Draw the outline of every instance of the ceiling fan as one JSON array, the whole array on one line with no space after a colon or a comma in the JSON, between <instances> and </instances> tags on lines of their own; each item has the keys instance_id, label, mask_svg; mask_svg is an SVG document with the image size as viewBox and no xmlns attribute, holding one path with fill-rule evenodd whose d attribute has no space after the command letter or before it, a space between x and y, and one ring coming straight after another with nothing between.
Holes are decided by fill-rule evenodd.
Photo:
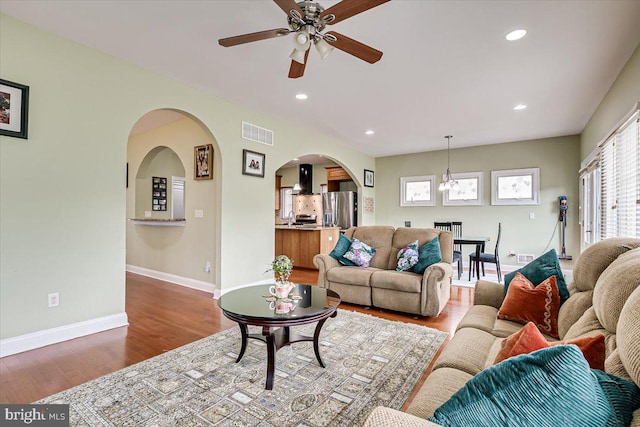
<instances>
[{"instance_id":1,"label":"ceiling fan","mask_svg":"<svg viewBox=\"0 0 640 427\"><path fill-rule=\"evenodd\" d=\"M292 78L298 78L303 76L311 45L314 44L323 60L332 51L334 47L365 61L372 64L380 60L383 54L382 52L334 31L323 33L326 26L334 24L385 3L391 0L344 0L326 9L315 1L305 0L297 3L293 0L273 0L286 13L289 28L281 28L246 34L220 39L219 44L224 47L228 47L283 36L294 32L294 49L290 56L292 60L288 76Z\"/></svg>"}]
</instances>

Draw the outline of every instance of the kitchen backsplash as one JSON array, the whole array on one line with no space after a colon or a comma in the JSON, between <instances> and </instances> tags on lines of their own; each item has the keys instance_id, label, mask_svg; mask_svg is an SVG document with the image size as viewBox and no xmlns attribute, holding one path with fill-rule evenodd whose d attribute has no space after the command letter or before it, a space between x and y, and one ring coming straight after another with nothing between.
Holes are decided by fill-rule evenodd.
<instances>
[{"instance_id":1,"label":"kitchen backsplash","mask_svg":"<svg viewBox=\"0 0 640 427\"><path fill-rule=\"evenodd\" d=\"M294 211L296 215L316 215L316 223L321 224L322 222L323 211L322 210L322 196L317 194L313 195L293 195L293 203Z\"/></svg>"}]
</instances>

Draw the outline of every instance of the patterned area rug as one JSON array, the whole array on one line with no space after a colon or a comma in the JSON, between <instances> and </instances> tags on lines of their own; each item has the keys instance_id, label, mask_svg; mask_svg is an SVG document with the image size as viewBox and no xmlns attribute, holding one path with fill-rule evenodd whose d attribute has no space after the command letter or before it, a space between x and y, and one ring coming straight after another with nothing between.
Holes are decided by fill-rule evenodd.
<instances>
[{"instance_id":1,"label":"patterned area rug","mask_svg":"<svg viewBox=\"0 0 640 427\"><path fill-rule=\"evenodd\" d=\"M265 391L266 365L266 345L259 340L251 339L241 363L235 364L241 341L239 328L235 327L41 400L37 403L70 403L70 425L75 426L295 426L303 427L338 426L350 427L361 425L370 411L379 405L400 409L447 335L443 332L416 325L390 321L350 311L338 310L338 317L327 319L320 336L320 350L327 369L321 368L316 360L311 342L297 343L277 351L275 380L273 391ZM315 324L295 328L296 332L313 335ZM259 333L259 328L250 328L250 333Z\"/></svg>"}]
</instances>

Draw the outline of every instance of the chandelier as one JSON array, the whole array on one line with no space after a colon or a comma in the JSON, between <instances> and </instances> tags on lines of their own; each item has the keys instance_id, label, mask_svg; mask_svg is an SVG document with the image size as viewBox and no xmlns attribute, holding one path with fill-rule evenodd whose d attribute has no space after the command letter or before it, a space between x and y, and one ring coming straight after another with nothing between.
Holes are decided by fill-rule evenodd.
<instances>
[{"instance_id":1,"label":"chandelier","mask_svg":"<svg viewBox=\"0 0 640 427\"><path fill-rule=\"evenodd\" d=\"M450 140L452 137L452 135L448 135L444 137L447 139L447 168L446 173L442 181L439 186L439 191L448 191L452 189L456 189L459 188L459 184L452 176L450 170Z\"/></svg>"}]
</instances>

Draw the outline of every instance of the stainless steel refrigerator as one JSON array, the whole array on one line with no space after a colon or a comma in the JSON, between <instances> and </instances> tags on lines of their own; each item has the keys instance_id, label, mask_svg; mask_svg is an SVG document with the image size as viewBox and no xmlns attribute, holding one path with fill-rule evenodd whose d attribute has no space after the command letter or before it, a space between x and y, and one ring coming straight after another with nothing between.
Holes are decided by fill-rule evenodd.
<instances>
[{"instance_id":1,"label":"stainless steel refrigerator","mask_svg":"<svg viewBox=\"0 0 640 427\"><path fill-rule=\"evenodd\" d=\"M339 227L343 230L353 226L357 226L357 193L352 191L341 191L337 192L330 192L323 194L323 211L324 217L323 219L324 225L334 225Z\"/></svg>"}]
</instances>

